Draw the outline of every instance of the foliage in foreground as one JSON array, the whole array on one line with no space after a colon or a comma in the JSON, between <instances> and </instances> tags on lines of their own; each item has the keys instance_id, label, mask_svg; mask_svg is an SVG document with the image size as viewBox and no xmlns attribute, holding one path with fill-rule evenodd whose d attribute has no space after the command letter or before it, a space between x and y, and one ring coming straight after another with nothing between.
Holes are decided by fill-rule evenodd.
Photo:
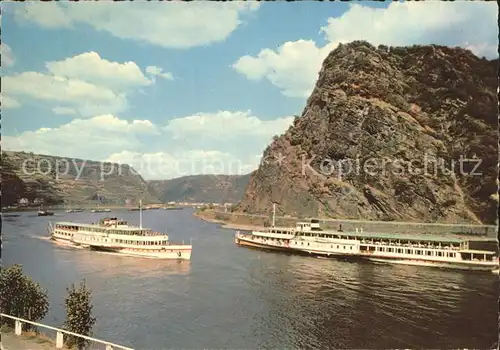
<instances>
[{"instance_id":1,"label":"foliage in foreground","mask_svg":"<svg viewBox=\"0 0 500 350\"><path fill-rule=\"evenodd\" d=\"M80 284L79 288L75 288L74 283L68 289L67 287L68 295L65 300L66 316L66 320L64 324L64 329L78 334L90 336L91 334L91 330L96 320L92 315L93 306L91 302L91 292L87 287L84 280ZM70 347L75 347L79 349L83 349L90 342L82 338L66 335L65 340L66 345Z\"/></svg>"},{"instance_id":2,"label":"foliage in foreground","mask_svg":"<svg viewBox=\"0 0 500 350\"><path fill-rule=\"evenodd\" d=\"M37 321L43 319L48 312L49 306L47 291L23 273L21 265L16 264L7 268L1 269L0 276L0 288L1 292L0 299L0 309L2 313L26 319L32 321ZM3 318L2 323L14 328L14 320ZM29 324L25 324L25 330L34 330L36 327Z\"/></svg>"}]
</instances>

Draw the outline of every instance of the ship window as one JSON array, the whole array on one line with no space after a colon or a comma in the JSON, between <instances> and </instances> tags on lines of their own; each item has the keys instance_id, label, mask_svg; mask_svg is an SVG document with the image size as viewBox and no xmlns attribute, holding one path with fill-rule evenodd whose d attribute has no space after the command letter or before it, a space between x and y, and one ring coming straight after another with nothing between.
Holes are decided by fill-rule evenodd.
<instances>
[{"instance_id":1,"label":"ship window","mask_svg":"<svg viewBox=\"0 0 500 350\"><path fill-rule=\"evenodd\" d=\"M311 243L307 243L308 247L310 244Z\"/></svg>"},{"instance_id":2,"label":"ship window","mask_svg":"<svg viewBox=\"0 0 500 350\"><path fill-rule=\"evenodd\" d=\"M437 256L441 257L442 256L442 252L438 251L437 254Z\"/></svg>"},{"instance_id":3,"label":"ship window","mask_svg":"<svg viewBox=\"0 0 500 350\"><path fill-rule=\"evenodd\" d=\"M413 254L413 250L409 249L407 249L404 251L408 254Z\"/></svg>"},{"instance_id":4,"label":"ship window","mask_svg":"<svg viewBox=\"0 0 500 350\"><path fill-rule=\"evenodd\" d=\"M432 251L428 251L427 250L426 255L431 256L432 255Z\"/></svg>"},{"instance_id":5,"label":"ship window","mask_svg":"<svg viewBox=\"0 0 500 350\"><path fill-rule=\"evenodd\" d=\"M455 257L455 253L450 253L450 257Z\"/></svg>"},{"instance_id":6,"label":"ship window","mask_svg":"<svg viewBox=\"0 0 500 350\"><path fill-rule=\"evenodd\" d=\"M401 253L404 251L402 249L398 248L397 251L397 253Z\"/></svg>"},{"instance_id":7,"label":"ship window","mask_svg":"<svg viewBox=\"0 0 500 350\"><path fill-rule=\"evenodd\" d=\"M346 246L343 246L344 251L346 248Z\"/></svg>"}]
</instances>

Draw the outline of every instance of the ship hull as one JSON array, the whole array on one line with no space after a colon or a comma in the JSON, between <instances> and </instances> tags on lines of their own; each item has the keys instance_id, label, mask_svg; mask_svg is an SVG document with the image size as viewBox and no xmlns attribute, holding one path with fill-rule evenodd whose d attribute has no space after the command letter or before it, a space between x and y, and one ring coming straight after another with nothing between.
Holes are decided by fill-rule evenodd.
<instances>
[{"instance_id":1,"label":"ship hull","mask_svg":"<svg viewBox=\"0 0 500 350\"><path fill-rule=\"evenodd\" d=\"M235 243L240 246L256 249L265 250L287 252L292 252L292 249L285 247L272 246L270 245L260 243L247 240L243 238L235 238Z\"/></svg>"},{"instance_id":2,"label":"ship hull","mask_svg":"<svg viewBox=\"0 0 500 350\"><path fill-rule=\"evenodd\" d=\"M358 252L353 253L337 252L304 248L301 246L276 246L254 240L250 237L243 235L237 235L235 238L235 243L240 246L265 250L286 252L299 255L304 255L313 256L331 259L354 261L369 261L388 264L398 264L414 266L420 266L460 270L481 271L495 271L499 266L493 262L486 262L480 263L476 262L459 260L453 261L442 261L397 257L379 257L370 255L366 255Z\"/></svg>"},{"instance_id":3,"label":"ship hull","mask_svg":"<svg viewBox=\"0 0 500 350\"><path fill-rule=\"evenodd\" d=\"M121 255L155 259L182 260L190 260L192 248L191 246L182 247L182 246L175 248L172 245L172 249L162 249L161 251L149 252L142 250L128 248L114 247L106 247L94 245L90 245L90 250L104 252L112 253Z\"/></svg>"},{"instance_id":4,"label":"ship hull","mask_svg":"<svg viewBox=\"0 0 500 350\"><path fill-rule=\"evenodd\" d=\"M138 257L156 259L181 260L190 260L192 250L192 246L184 245L173 245L161 250L153 251L148 252L148 251L131 248L126 248L114 246L107 246L83 244L76 242L71 239L63 238L52 236L51 239L57 243L78 248L87 248L92 251L112 253L121 255Z\"/></svg>"},{"instance_id":5,"label":"ship hull","mask_svg":"<svg viewBox=\"0 0 500 350\"><path fill-rule=\"evenodd\" d=\"M72 243L71 239L57 237L57 236L52 235L51 238L51 240L56 241L54 242L69 244L73 244L73 241Z\"/></svg>"}]
</instances>

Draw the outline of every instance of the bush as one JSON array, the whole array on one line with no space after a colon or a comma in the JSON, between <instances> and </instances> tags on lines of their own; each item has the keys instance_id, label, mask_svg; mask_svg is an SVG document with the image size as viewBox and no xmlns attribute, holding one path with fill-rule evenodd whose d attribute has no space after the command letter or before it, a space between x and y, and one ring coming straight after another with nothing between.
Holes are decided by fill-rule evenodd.
<instances>
[{"instance_id":1,"label":"bush","mask_svg":"<svg viewBox=\"0 0 500 350\"><path fill-rule=\"evenodd\" d=\"M43 319L47 313L49 308L49 304L47 294L47 290L41 288L40 285L24 274L22 270L22 266L17 264L7 268L2 269L0 273L0 290L2 291L0 299L0 309L2 313L26 319L32 321L37 321ZM2 323L13 328L14 321L5 317ZM25 324L26 330L36 330L35 325Z\"/></svg>"},{"instance_id":2,"label":"bush","mask_svg":"<svg viewBox=\"0 0 500 350\"><path fill-rule=\"evenodd\" d=\"M391 95L387 96L386 101L387 102L400 109L405 112L409 112L411 109L409 104L405 99L405 98L400 95L396 94L389 94Z\"/></svg>"},{"instance_id":3,"label":"bush","mask_svg":"<svg viewBox=\"0 0 500 350\"><path fill-rule=\"evenodd\" d=\"M64 324L64 329L78 334L90 336L91 334L91 330L95 322L95 319L92 315L93 306L91 302L91 291L86 286L85 281L82 281L78 289L76 289L74 283L68 289L67 287L68 295L65 301L66 314L67 314ZM67 336L65 342L67 346L82 349L90 342L82 338L71 336Z\"/></svg>"}]
</instances>

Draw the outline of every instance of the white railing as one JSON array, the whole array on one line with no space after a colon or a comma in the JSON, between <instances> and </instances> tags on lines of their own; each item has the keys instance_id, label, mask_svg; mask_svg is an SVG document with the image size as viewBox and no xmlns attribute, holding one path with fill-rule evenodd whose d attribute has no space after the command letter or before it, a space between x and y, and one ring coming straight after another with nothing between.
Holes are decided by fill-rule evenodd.
<instances>
[{"instance_id":1,"label":"white railing","mask_svg":"<svg viewBox=\"0 0 500 350\"><path fill-rule=\"evenodd\" d=\"M22 327L23 323L31 324L35 326L52 330L56 332L56 348L61 350L64 346L64 334L69 335L85 339L92 342L103 344L106 346L106 350L120 349L129 350L133 350L135 349L105 341L90 337L54 327L31 321L24 319L1 313L0 316L15 320L15 334L19 336L22 334Z\"/></svg>"}]
</instances>

